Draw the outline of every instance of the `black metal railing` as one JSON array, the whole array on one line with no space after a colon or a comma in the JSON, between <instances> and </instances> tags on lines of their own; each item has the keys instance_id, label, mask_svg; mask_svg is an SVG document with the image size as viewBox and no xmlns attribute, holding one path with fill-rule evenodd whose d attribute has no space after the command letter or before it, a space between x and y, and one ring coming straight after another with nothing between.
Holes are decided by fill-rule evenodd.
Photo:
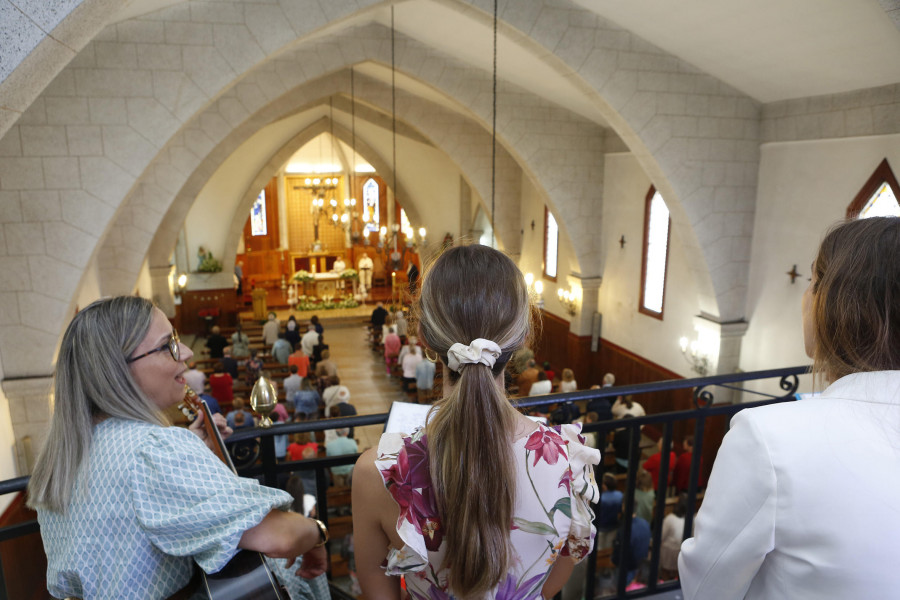
<instances>
[{"instance_id":1,"label":"black metal railing","mask_svg":"<svg viewBox=\"0 0 900 600\"><path fill-rule=\"evenodd\" d=\"M741 410L794 399L799 382L798 376L809 371L809 366L796 367L631 385L543 396L517 402L516 406L522 409L543 406L549 403L563 403L631 395L637 398L645 394L693 388L694 409L648 415L643 417L590 423L583 426L584 433L597 433L597 440L605 440L611 431L627 429L629 438L628 462L623 514L619 529L621 557L627 556L630 549L634 507L634 494L640 455L641 429L646 425L662 427L663 448L671 448L675 423L689 423L693 431L695 451L692 458L684 530L684 538L690 537L697 500L698 482L706 420L712 417L733 415ZM228 445L259 439L261 459L252 465L238 469L241 476L258 478L266 485L277 486L281 474L315 471L318 516L328 524L327 469L355 463L359 455L346 455L278 463L275 456L274 436L385 424L388 413L279 424L267 429L255 428L235 432L227 441ZM661 533L669 471L669 453L663 451L657 485L657 499L652 526L652 539L646 589L625 593L627 570L618 568L614 594L606 597L637 598L679 588L678 580L658 583ZM715 388L761 396L763 401L715 404ZM37 520L0 528L0 542L39 531ZM594 598L597 581L596 565L598 549L595 545L588 561L584 597ZM744 382L778 378L781 394L768 394L734 385ZM0 495L25 491L29 477L20 477L0 482ZM0 567L0 600L8 598Z\"/></svg>"}]
</instances>

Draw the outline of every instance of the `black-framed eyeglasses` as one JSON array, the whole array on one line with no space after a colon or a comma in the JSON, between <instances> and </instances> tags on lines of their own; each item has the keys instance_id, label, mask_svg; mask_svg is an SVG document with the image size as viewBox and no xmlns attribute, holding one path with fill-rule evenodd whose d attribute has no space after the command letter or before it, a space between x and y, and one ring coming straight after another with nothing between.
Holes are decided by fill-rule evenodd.
<instances>
[{"instance_id":1,"label":"black-framed eyeglasses","mask_svg":"<svg viewBox=\"0 0 900 600\"><path fill-rule=\"evenodd\" d=\"M174 328L166 343L157 348L151 350L145 353L135 357L126 358L126 363L130 363L147 356L164 350L168 350L173 359L177 362L180 361L180 339L176 330Z\"/></svg>"}]
</instances>

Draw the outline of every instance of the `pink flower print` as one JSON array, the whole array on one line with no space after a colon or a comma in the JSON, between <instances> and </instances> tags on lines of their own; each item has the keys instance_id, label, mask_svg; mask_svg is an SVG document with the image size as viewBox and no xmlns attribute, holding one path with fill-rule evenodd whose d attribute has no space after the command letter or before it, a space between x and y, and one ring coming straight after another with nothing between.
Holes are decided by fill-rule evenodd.
<instances>
[{"instance_id":1,"label":"pink flower print","mask_svg":"<svg viewBox=\"0 0 900 600\"><path fill-rule=\"evenodd\" d=\"M404 440L404 448L400 450L396 463L392 464L389 469L382 471L388 490L400 508L398 524L405 519L413 525L418 533L422 534L422 525L429 519L437 521L437 511L432 492L427 456L424 450L424 439L412 444L408 439Z\"/></svg>"},{"instance_id":2,"label":"pink flower print","mask_svg":"<svg viewBox=\"0 0 900 600\"><path fill-rule=\"evenodd\" d=\"M573 474L571 468L567 468L563 474L559 482L558 487L566 487L567 493L571 495L571 483L573 480Z\"/></svg>"},{"instance_id":3,"label":"pink flower print","mask_svg":"<svg viewBox=\"0 0 900 600\"><path fill-rule=\"evenodd\" d=\"M559 458L560 454L566 459L565 446L568 442L564 441L560 435L551 429L540 428L530 436L525 445L526 450L533 450L535 454L533 466L537 465L538 461L542 458L550 465L555 465Z\"/></svg>"}]
</instances>

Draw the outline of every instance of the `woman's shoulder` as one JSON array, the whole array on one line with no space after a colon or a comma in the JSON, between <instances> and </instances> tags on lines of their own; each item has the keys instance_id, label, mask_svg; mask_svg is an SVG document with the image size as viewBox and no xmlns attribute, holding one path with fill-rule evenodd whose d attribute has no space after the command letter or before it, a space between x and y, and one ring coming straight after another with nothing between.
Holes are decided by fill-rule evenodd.
<instances>
[{"instance_id":1,"label":"woman's shoulder","mask_svg":"<svg viewBox=\"0 0 900 600\"><path fill-rule=\"evenodd\" d=\"M205 447L198 437L185 428L174 426L165 426L141 421L117 418L109 418L100 423L95 430L95 438L97 442L105 446L126 447L138 453L147 452L151 453L185 450L192 452Z\"/></svg>"}]
</instances>

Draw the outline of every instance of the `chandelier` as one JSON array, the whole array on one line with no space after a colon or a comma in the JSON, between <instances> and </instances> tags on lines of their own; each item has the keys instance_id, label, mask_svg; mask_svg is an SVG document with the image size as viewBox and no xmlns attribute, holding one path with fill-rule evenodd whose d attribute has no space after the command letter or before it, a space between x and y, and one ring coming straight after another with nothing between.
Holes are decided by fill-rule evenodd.
<instances>
[{"instance_id":1,"label":"chandelier","mask_svg":"<svg viewBox=\"0 0 900 600\"><path fill-rule=\"evenodd\" d=\"M323 216L333 226L349 227L350 212L356 204L356 199L346 198L339 202L336 195L340 181L340 177L328 177L323 179L316 177L309 177L304 180L303 187L311 192L312 198L310 205L310 211L313 217L315 240L319 240L319 221Z\"/></svg>"}]
</instances>

